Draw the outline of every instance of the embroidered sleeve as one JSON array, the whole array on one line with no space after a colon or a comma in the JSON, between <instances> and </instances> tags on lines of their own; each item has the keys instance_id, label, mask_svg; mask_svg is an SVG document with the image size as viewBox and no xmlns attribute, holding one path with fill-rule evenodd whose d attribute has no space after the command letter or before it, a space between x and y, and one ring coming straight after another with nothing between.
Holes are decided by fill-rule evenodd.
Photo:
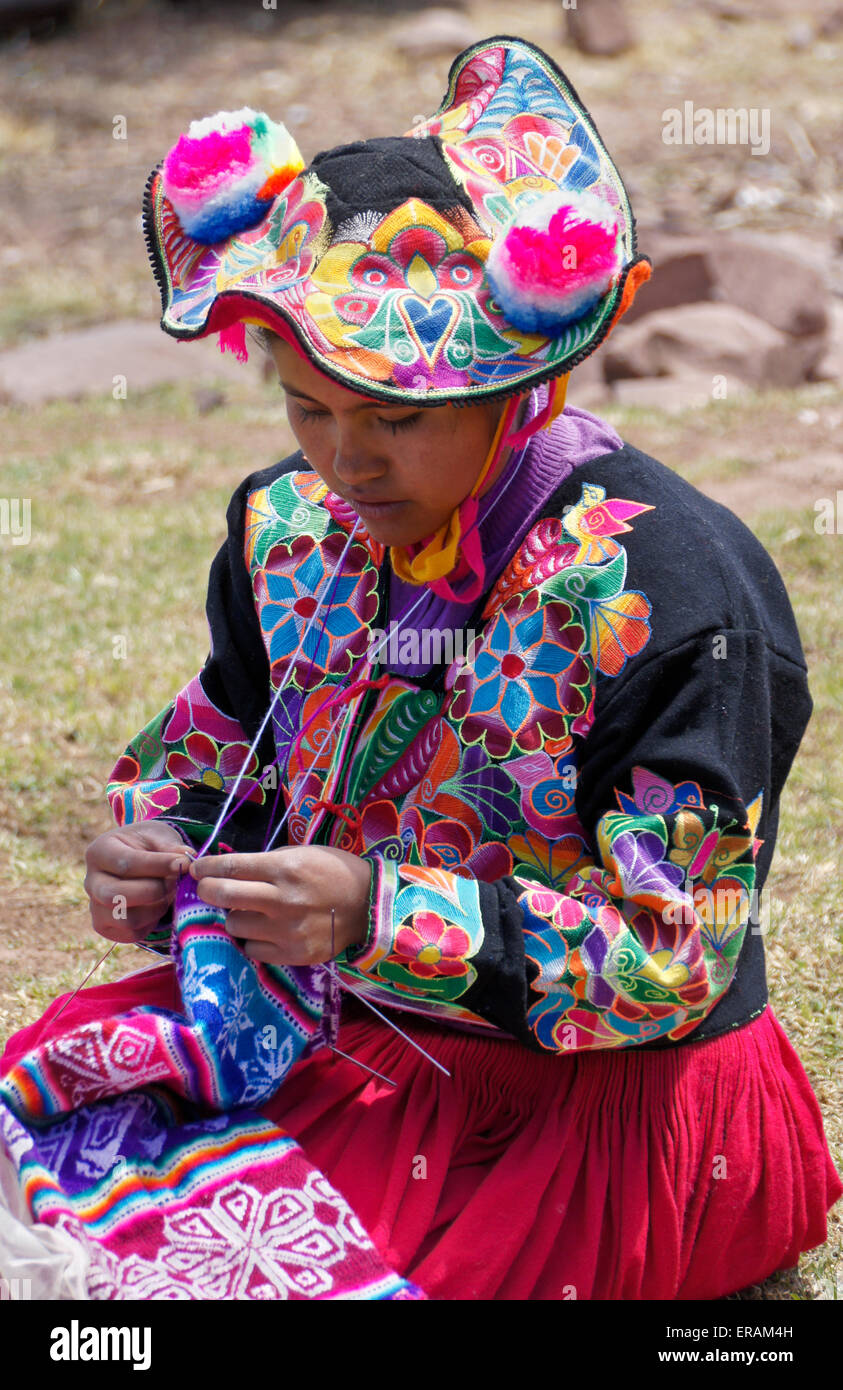
<instances>
[{"instance_id":1,"label":"embroidered sleeve","mask_svg":"<svg viewBox=\"0 0 843 1390\"><path fill-rule=\"evenodd\" d=\"M776 662L759 633L719 633L727 657L719 659L715 640L709 634L644 664L608 688L606 703L597 698L592 728L579 745L556 759L543 750L505 765L517 782L525 832L502 837L512 870L486 881L459 864L448 869L375 859L368 940L348 957L348 967L361 978L379 982L410 1007L454 1005L535 1047L557 1052L629 1046L658 1039L677 1041L693 1031L729 989L746 935L757 921L757 858L769 829L774 838L778 796L787 771L771 746L771 663ZM794 668L776 680L779 693L790 678L797 719L811 706L803 671Z\"/></svg>"}]
</instances>

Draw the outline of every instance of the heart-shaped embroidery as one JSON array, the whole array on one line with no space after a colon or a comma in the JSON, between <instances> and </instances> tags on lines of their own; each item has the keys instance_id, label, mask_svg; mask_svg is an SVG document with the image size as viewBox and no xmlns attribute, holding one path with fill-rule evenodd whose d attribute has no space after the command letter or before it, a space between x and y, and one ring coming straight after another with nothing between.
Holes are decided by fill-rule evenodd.
<instances>
[{"instance_id":1,"label":"heart-shaped embroidery","mask_svg":"<svg viewBox=\"0 0 843 1390\"><path fill-rule=\"evenodd\" d=\"M438 296L428 302L414 296L406 296L401 303L405 319L429 364L433 365L443 346L458 310L456 305L444 296Z\"/></svg>"}]
</instances>

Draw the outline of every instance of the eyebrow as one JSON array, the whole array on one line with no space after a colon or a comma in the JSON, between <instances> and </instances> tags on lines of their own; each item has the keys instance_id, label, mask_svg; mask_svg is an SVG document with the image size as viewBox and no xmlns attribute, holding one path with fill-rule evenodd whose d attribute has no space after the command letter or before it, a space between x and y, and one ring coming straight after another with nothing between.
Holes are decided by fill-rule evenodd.
<instances>
[{"instance_id":1,"label":"eyebrow","mask_svg":"<svg viewBox=\"0 0 843 1390\"><path fill-rule=\"evenodd\" d=\"M314 398L309 396L298 388L291 384L281 380L280 385L284 391L299 398L307 400L314 404L323 404Z\"/></svg>"}]
</instances>

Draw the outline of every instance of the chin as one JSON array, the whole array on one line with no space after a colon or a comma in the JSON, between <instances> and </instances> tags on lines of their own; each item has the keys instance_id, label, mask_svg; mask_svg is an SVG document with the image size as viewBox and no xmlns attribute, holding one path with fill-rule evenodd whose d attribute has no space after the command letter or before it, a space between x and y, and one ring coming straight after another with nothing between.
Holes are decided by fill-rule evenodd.
<instances>
[{"instance_id":1,"label":"chin","mask_svg":"<svg viewBox=\"0 0 843 1390\"><path fill-rule=\"evenodd\" d=\"M386 518L370 518L360 514L362 523L371 537L379 543L385 546L403 547L422 540L436 529L435 525L423 531L418 527Z\"/></svg>"}]
</instances>

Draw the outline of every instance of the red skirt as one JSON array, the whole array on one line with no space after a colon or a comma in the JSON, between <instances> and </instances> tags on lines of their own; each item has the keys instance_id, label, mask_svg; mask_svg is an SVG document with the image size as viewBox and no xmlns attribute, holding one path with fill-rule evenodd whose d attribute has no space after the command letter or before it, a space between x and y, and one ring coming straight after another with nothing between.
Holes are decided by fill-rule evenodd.
<instances>
[{"instance_id":1,"label":"red skirt","mask_svg":"<svg viewBox=\"0 0 843 1390\"><path fill-rule=\"evenodd\" d=\"M393 1088L326 1050L296 1064L264 1114L289 1132L352 1205L390 1266L440 1300L715 1299L760 1281L827 1239L827 1212L843 1193L843 1185L829 1153L819 1106L803 1066L771 1008L745 1027L710 1041L657 1051L622 1050L560 1056L533 1052L514 1041L470 1035L403 1015L400 1024L451 1072L447 1078L360 1004L346 998L338 1046L397 1083ZM83 991L62 1014L60 1029L143 1004L178 1008L171 965ZM0 1062L0 1072L51 1032L58 999L38 1022L12 1037Z\"/></svg>"}]
</instances>

